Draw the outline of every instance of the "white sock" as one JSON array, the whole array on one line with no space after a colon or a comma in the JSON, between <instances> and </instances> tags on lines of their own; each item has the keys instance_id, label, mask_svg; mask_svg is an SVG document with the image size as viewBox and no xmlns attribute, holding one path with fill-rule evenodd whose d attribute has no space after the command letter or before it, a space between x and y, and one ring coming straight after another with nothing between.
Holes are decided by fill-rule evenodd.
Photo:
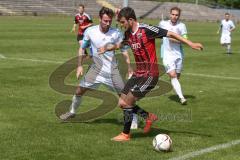
<instances>
[{"instance_id":1,"label":"white sock","mask_svg":"<svg viewBox=\"0 0 240 160\"><path fill-rule=\"evenodd\" d=\"M138 115L134 113L133 116L133 121L132 122L138 123Z\"/></svg>"},{"instance_id":2,"label":"white sock","mask_svg":"<svg viewBox=\"0 0 240 160\"><path fill-rule=\"evenodd\" d=\"M72 99L72 103L70 107L70 112L72 113L76 113L76 111L80 105L81 103L81 96L74 95Z\"/></svg>"},{"instance_id":3,"label":"white sock","mask_svg":"<svg viewBox=\"0 0 240 160\"><path fill-rule=\"evenodd\" d=\"M175 91L181 100L181 98L184 98L181 88L181 86L177 78L171 78L171 83Z\"/></svg>"},{"instance_id":4,"label":"white sock","mask_svg":"<svg viewBox=\"0 0 240 160\"><path fill-rule=\"evenodd\" d=\"M227 46L227 53L231 53L231 45L229 43Z\"/></svg>"}]
</instances>

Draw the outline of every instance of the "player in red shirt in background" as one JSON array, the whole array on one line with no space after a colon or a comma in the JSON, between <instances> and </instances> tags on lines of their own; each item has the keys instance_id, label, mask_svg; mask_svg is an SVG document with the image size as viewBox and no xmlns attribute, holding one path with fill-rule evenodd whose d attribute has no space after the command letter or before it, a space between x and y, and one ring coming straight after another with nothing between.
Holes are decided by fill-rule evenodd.
<instances>
[{"instance_id":1,"label":"player in red shirt in background","mask_svg":"<svg viewBox=\"0 0 240 160\"><path fill-rule=\"evenodd\" d=\"M117 136L111 139L114 141L126 141L130 140L130 128L132 121L134 112L145 119L146 123L144 129L144 133L149 133L152 123L158 119L156 115L152 113L147 112L138 106L135 105L136 101L142 98L150 91L155 87L158 81L159 73L156 53L155 44L155 39L157 38L168 37L176 39L183 43L187 44L192 48L198 50L202 50L203 48L202 44L198 43L194 43L184 38L173 32L163 29L159 27L152 26L145 24L139 24L136 17L135 12L131 7L125 7L119 12L118 16L118 20L125 29L125 35L124 40L122 44L109 44L99 49L99 54L105 53L105 51L117 49L122 45L129 45L133 52L135 59L136 65L136 69L134 72L132 77L127 81L119 99L119 106L123 109L124 119L124 127L122 132Z\"/></svg>"},{"instance_id":2,"label":"player in red shirt in background","mask_svg":"<svg viewBox=\"0 0 240 160\"><path fill-rule=\"evenodd\" d=\"M71 32L76 32L76 29L78 25L77 40L78 41L80 46L82 45L82 42L84 31L93 24L91 17L86 13L85 12L85 8L83 4L79 4L78 12L75 16L73 28L72 28ZM87 54L86 50L85 53L86 54ZM80 50L80 47L79 48Z\"/></svg>"}]
</instances>

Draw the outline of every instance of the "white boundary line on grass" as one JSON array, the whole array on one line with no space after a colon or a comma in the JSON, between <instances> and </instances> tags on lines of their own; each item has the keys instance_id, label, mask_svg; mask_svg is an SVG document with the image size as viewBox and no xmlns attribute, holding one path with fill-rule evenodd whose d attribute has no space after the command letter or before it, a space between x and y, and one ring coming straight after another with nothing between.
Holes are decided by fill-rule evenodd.
<instances>
[{"instance_id":1,"label":"white boundary line on grass","mask_svg":"<svg viewBox=\"0 0 240 160\"><path fill-rule=\"evenodd\" d=\"M7 58L3 55L1 54L0 54L0 58L3 59Z\"/></svg>"},{"instance_id":2,"label":"white boundary line on grass","mask_svg":"<svg viewBox=\"0 0 240 160\"><path fill-rule=\"evenodd\" d=\"M11 60L24 61L39 62L43 63L47 63L60 64L64 63L64 61L60 61L46 60L34 59L18 58L14 58L6 57L2 54L0 54L0 59L7 59ZM203 77L212 78L222 79L235 80L240 80L240 78L236 77L228 77L213 75L202 74L190 73L183 73L184 75L195 76Z\"/></svg>"},{"instance_id":3,"label":"white boundary line on grass","mask_svg":"<svg viewBox=\"0 0 240 160\"><path fill-rule=\"evenodd\" d=\"M229 148L236 145L240 144L240 139L236 140L234 140L227 143L217 145L207 148L192 152L189 153L182 156L171 158L167 160L185 160L199 156L205 154L213 152L219 150Z\"/></svg>"},{"instance_id":4,"label":"white boundary line on grass","mask_svg":"<svg viewBox=\"0 0 240 160\"><path fill-rule=\"evenodd\" d=\"M240 78L236 77L229 77L225 76L227 77L223 76L212 75L202 74L188 73L182 73L185 75L195 76L204 77L210 78L225 79L236 80L240 80Z\"/></svg>"},{"instance_id":5,"label":"white boundary line on grass","mask_svg":"<svg viewBox=\"0 0 240 160\"><path fill-rule=\"evenodd\" d=\"M46 63L61 64L65 62L62 61L58 61L48 60L34 59L19 58L14 58L6 57L2 54L0 54L0 59L7 59L11 60L24 61L25 61L37 62Z\"/></svg>"}]
</instances>

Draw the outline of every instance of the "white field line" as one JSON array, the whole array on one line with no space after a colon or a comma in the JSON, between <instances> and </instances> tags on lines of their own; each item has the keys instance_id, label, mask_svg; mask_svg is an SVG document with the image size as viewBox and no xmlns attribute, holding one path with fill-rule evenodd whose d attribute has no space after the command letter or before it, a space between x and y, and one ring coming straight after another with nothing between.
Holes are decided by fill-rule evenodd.
<instances>
[{"instance_id":1,"label":"white field line","mask_svg":"<svg viewBox=\"0 0 240 160\"><path fill-rule=\"evenodd\" d=\"M3 59L7 58L3 55L1 54L0 54L0 58Z\"/></svg>"},{"instance_id":2,"label":"white field line","mask_svg":"<svg viewBox=\"0 0 240 160\"><path fill-rule=\"evenodd\" d=\"M62 61L58 61L48 60L34 59L20 58L15 58L5 57L4 55L0 54L0 59L16 60L19 61L28 61L35 62L46 63L61 64L65 62Z\"/></svg>"},{"instance_id":3,"label":"white field line","mask_svg":"<svg viewBox=\"0 0 240 160\"><path fill-rule=\"evenodd\" d=\"M189 73L182 73L185 75L195 76L204 77L210 78L223 79L236 80L240 80L240 78L238 77L231 77L223 76L211 75L203 74Z\"/></svg>"},{"instance_id":4,"label":"white field line","mask_svg":"<svg viewBox=\"0 0 240 160\"><path fill-rule=\"evenodd\" d=\"M24 61L39 62L43 63L47 63L60 64L64 63L64 61L60 61L46 60L34 59L18 58L14 58L6 57L2 54L0 54L0 59L7 59L11 60ZM204 74L188 73L182 73L185 75L194 76L203 77L212 78L221 79L236 80L240 80L240 78L238 77L230 77L224 76L210 75Z\"/></svg>"},{"instance_id":5,"label":"white field line","mask_svg":"<svg viewBox=\"0 0 240 160\"><path fill-rule=\"evenodd\" d=\"M240 139L236 140L234 140L227 143L217 145L207 148L192 152L189 153L182 156L171 158L167 160L185 160L199 156L205 154L213 152L219 150L229 148L234 146L240 144Z\"/></svg>"}]
</instances>

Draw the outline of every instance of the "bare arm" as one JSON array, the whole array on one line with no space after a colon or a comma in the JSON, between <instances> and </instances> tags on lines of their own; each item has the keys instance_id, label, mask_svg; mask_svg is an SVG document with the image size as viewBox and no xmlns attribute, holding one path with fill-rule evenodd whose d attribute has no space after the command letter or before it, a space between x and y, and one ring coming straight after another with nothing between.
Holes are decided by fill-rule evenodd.
<instances>
[{"instance_id":1,"label":"bare arm","mask_svg":"<svg viewBox=\"0 0 240 160\"><path fill-rule=\"evenodd\" d=\"M80 48L78 54L78 65L76 75L76 76L78 80L80 76L83 75L83 65L82 67L84 56L85 58L85 54L83 53L85 53L85 49Z\"/></svg>"},{"instance_id":2,"label":"bare arm","mask_svg":"<svg viewBox=\"0 0 240 160\"><path fill-rule=\"evenodd\" d=\"M130 63L130 57L127 51L128 50L122 52L122 53L125 59L128 69L128 73L127 77L130 78L132 76L133 72L133 70Z\"/></svg>"},{"instance_id":3,"label":"bare arm","mask_svg":"<svg viewBox=\"0 0 240 160\"><path fill-rule=\"evenodd\" d=\"M235 27L234 27L230 29L230 33L231 32L235 30Z\"/></svg>"},{"instance_id":4,"label":"bare arm","mask_svg":"<svg viewBox=\"0 0 240 160\"><path fill-rule=\"evenodd\" d=\"M222 26L220 26L217 32L217 34L219 34L222 28Z\"/></svg>"},{"instance_id":5,"label":"bare arm","mask_svg":"<svg viewBox=\"0 0 240 160\"><path fill-rule=\"evenodd\" d=\"M76 25L75 22L72 28L71 32L76 32L77 23Z\"/></svg>"},{"instance_id":6,"label":"bare arm","mask_svg":"<svg viewBox=\"0 0 240 160\"><path fill-rule=\"evenodd\" d=\"M194 43L191 41L182 37L179 35L173 32L169 31L167 33L167 37L168 37L176 39L181 42L186 44L192 48L193 49L198 50L202 50L203 48L202 44L200 43Z\"/></svg>"},{"instance_id":7,"label":"bare arm","mask_svg":"<svg viewBox=\"0 0 240 160\"><path fill-rule=\"evenodd\" d=\"M169 38L170 41L176 43L181 43L181 42L173 38Z\"/></svg>"}]
</instances>

